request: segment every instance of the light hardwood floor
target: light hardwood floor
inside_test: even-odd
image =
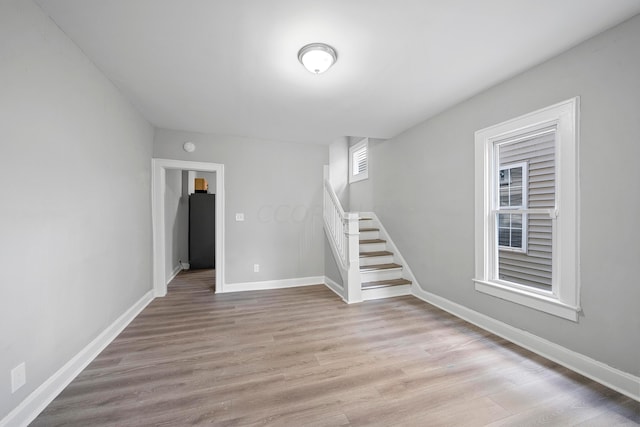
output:
[[[363,425],[398,426],[621,426],[640,425],[640,404],[626,397],[412,297],[400,297],[347,306],[323,286],[227,294],[212,294],[213,271],[182,272],[170,285],[167,297],[154,300],[51,404],[31,425],[36,426],[171,426],[196,425],[243,426],[250,425],[321,426]]]

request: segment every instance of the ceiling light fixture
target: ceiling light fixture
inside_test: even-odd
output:
[[[337,61],[337,54],[334,48],[324,43],[311,43],[301,48],[298,53],[298,59],[306,69],[313,73],[318,74],[325,72]]]

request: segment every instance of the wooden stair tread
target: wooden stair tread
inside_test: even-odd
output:
[[[378,239],[367,239],[363,240],[359,240],[360,245],[361,244],[380,243],[386,243],[386,240]]]
[[[362,289],[368,289],[382,287],[395,286],[406,285],[410,285],[412,282],[406,279],[402,278],[401,279],[387,280],[367,282],[361,284]]]
[[[362,232],[368,232],[379,231],[379,229],[377,228],[360,228],[359,231]]]
[[[374,257],[383,256],[388,256],[393,255],[393,253],[388,251],[374,251],[372,252],[360,252],[359,257],[360,255],[360,258]]]
[[[364,266],[361,266],[360,269],[361,272],[366,272],[384,270],[394,269],[398,268],[402,268],[402,266],[398,264],[394,263],[389,263],[385,264],[380,264]]]

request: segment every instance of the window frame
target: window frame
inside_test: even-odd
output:
[[[368,179],[369,175],[369,157],[368,138],[363,138],[363,139],[349,148],[349,184],[353,183]],[[363,147],[366,151],[366,167],[364,171],[354,174],[354,159],[357,153],[363,149]]]
[[[579,299],[579,191],[578,183],[579,96],[475,132],[475,275],[474,279],[476,291],[490,295],[560,317],[577,322],[580,310]],[[552,285],[550,291],[510,282],[501,281],[496,278],[498,257],[497,228],[494,197],[497,174],[499,180],[496,143],[547,128],[555,126],[556,178],[556,198],[555,209],[523,209],[522,213],[547,213],[552,220],[553,225],[552,268]]]

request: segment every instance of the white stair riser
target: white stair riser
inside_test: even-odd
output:
[[[380,288],[368,289],[363,289],[362,294],[363,300],[372,300],[377,299],[388,298],[397,296],[410,295],[411,293],[411,285],[401,285],[397,286],[392,286]]]
[[[384,264],[393,263],[394,259],[392,255],[387,255],[385,256],[365,257],[361,257],[360,260],[360,266],[364,266],[380,264]]]
[[[378,239],[379,237],[379,231],[360,231],[359,239],[361,240],[374,239]]]
[[[402,278],[402,270],[400,267],[395,269],[380,270],[365,272],[361,272],[361,283],[376,281],[398,279]]]
[[[359,251],[362,252],[369,252],[382,251],[386,250],[386,244],[384,243],[372,243],[362,244],[362,242],[359,246]]]
[[[365,220],[363,221],[359,221],[359,228],[372,228],[374,227],[373,222],[372,220]]]

